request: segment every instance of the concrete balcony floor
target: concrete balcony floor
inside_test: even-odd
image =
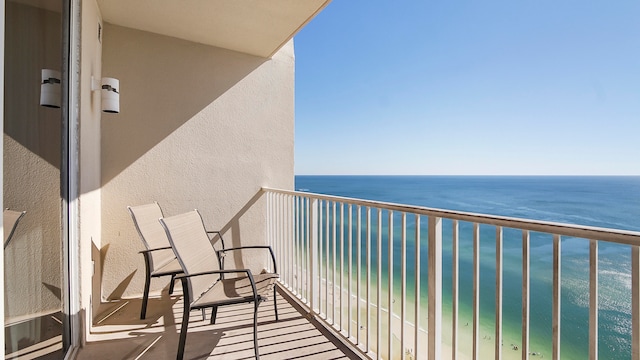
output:
[[[177,350],[183,304],[179,289],[177,285],[176,292],[170,297],[165,289],[160,296],[149,300],[146,320],[139,320],[141,299],[125,299],[114,302],[103,304],[96,319],[87,343],[78,353],[77,359],[157,359],[175,359]],[[320,325],[308,321],[303,310],[289,296],[285,290],[278,289],[277,296],[279,321],[275,322],[273,299],[259,305],[258,322],[258,339],[261,359],[360,359]],[[210,324],[210,308],[206,313],[207,318],[203,322],[201,310],[191,311],[184,359],[253,359],[253,303],[219,307],[216,324]]]

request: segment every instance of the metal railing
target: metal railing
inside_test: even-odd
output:
[[[495,318],[492,336],[484,336],[483,342],[492,341],[494,359],[503,359],[504,254],[505,232],[509,232],[508,241],[512,247],[514,230],[520,233],[521,279],[521,345],[512,347],[525,359],[538,354],[530,349],[531,261],[531,240],[533,232],[537,240],[542,235],[552,248],[551,270],[552,274],[550,359],[559,359],[561,354],[562,244],[564,239],[586,239],[589,245],[588,294],[588,352],[590,360],[598,358],[598,248],[601,241],[629,246],[631,250],[631,355],[634,360],[640,359],[640,232],[635,232],[477,214],[292,191],[263,188],[267,201],[267,231],[269,244],[273,246],[279,260],[280,282],[309,308],[310,312],[341,335],[368,357],[383,359],[440,359],[450,351],[451,359],[458,359],[461,344],[459,308],[460,304],[460,272],[461,230],[465,230],[472,242],[472,306],[470,358],[480,359],[481,264],[495,269]],[[451,258],[450,315],[443,323],[443,241],[447,247],[447,259]],[[481,258],[481,236],[484,242],[489,229],[494,229],[495,253]],[[444,350],[442,338],[444,330],[450,342]],[[443,231],[443,222],[449,228]]]

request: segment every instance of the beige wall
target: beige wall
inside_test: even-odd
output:
[[[4,207],[27,212],[21,221],[10,244],[5,251],[4,293],[5,309],[5,320],[10,323],[22,318],[32,318],[44,313],[61,311],[61,203],[60,194],[61,126],[61,110],[39,106],[41,68],[61,70],[61,14],[11,2],[6,2],[5,75],[6,96],[4,109],[3,184],[4,193],[3,202]],[[37,340],[40,335],[35,334],[15,334],[14,338],[26,337]]]
[[[81,239],[80,258],[82,272],[81,277],[81,307],[85,309],[92,308],[93,314],[97,313],[100,304],[101,234],[101,196],[100,157],[100,125],[101,117],[99,92],[91,92],[91,77],[100,78],[102,63],[102,44],[98,37],[98,29],[103,26],[96,0],[82,0],[81,12],[81,38],[80,89],[80,148],[79,165],[80,169],[79,190],[80,238]],[[85,326],[90,326],[90,321],[87,317]],[[97,298],[92,300],[92,294],[97,294]]]
[[[158,201],[168,216],[196,208],[200,210],[209,228],[224,228],[226,240],[234,245],[264,243],[264,199],[259,198],[260,186],[293,188],[294,74],[293,42],[289,42],[270,60],[127,28],[105,24],[103,42],[103,75],[120,79],[121,114],[103,114],[101,123],[102,231],[101,246],[104,256],[102,298],[137,296],[142,292],[144,269],[142,257],[138,252],[142,246],[125,206]],[[266,257],[243,258],[244,265],[262,267]],[[168,278],[152,281],[152,291],[168,285]]]
[[[4,34],[5,24],[5,6],[0,7],[0,38],[5,38]],[[4,84],[4,58],[5,52],[4,47],[0,47],[0,82]],[[3,255],[0,259],[0,267],[2,274],[0,278],[0,284],[4,295],[4,250],[0,250]],[[0,108],[4,110],[4,85],[0,90]],[[0,128],[4,134],[4,111],[0,111]],[[4,188],[0,186],[0,201],[4,202],[3,199]],[[1,337],[0,342],[0,347],[5,348],[5,341],[4,337]],[[0,304],[0,312],[4,313],[4,300]],[[0,221],[4,238],[4,222],[2,218]],[[4,182],[3,179],[4,175],[0,173],[0,181]],[[3,163],[3,156],[0,156],[0,163]],[[5,324],[4,317],[3,319],[3,328]],[[4,152],[3,148],[0,152]]]

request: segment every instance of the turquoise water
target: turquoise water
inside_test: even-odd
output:
[[[296,176],[296,189],[310,192],[504,216],[640,231],[640,177],[518,177],[424,176]],[[625,359],[631,357],[630,247],[600,242],[599,247],[599,357],[606,359]],[[561,321],[562,357],[580,359],[588,357],[588,260],[589,242],[582,239],[562,238],[562,317]],[[531,351],[549,355],[551,349],[552,239],[548,234],[531,233]],[[520,230],[504,229],[503,322],[506,346],[520,339],[522,246]],[[491,336],[495,313],[495,228],[481,225],[481,270],[480,274],[481,292],[480,314],[482,327],[487,329],[487,336]],[[460,331],[471,331],[463,325],[471,321],[472,287],[472,224],[460,223]],[[443,226],[443,305],[445,322],[451,306],[451,223],[445,219]],[[388,214],[382,213],[383,278],[386,282],[388,268],[387,255]],[[421,247],[421,299],[426,299],[427,279],[427,249],[424,243]],[[408,216],[408,242],[407,263],[413,264],[415,257],[413,237],[415,225],[414,216]],[[400,284],[400,249],[397,240],[394,244],[394,290],[398,293]],[[376,265],[377,214],[373,213],[372,263]],[[415,270],[408,265],[407,276],[407,294],[414,293]],[[394,214],[394,237],[399,236],[400,215]],[[424,240],[427,230],[426,218],[421,225]],[[367,253],[362,245],[362,256]]]

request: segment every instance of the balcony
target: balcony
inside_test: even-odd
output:
[[[261,196],[266,197],[266,239],[276,252],[280,277],[278,288],[281,319],[275,323],[270,302],[260,305],[258,332],[261,356],[266,359],[359,358],[392,359],[505,359],[566,358],[570,351],[563,341],[563,334],[577,326],[585,329],[588,358],[598,359],[600,306],[598,301],[607,285],[598,283],[604,269],[599,270],[599,250],[618,245],[630,256],[628,295],[631,307],[626,333],[629,337],[631,359],[640,359],[640,235],[635,232],[484,215],[283,190],[263,189]],[[96,322],[90,343],[80,353],[78,358],[175,358],[182,305],[181,297],[165,294],[151,302],[148,321],[138,321],[139,299],[133,299],[107,304]],[[209,325],[196,310],[192,314],[185,358],[233,359],[253,358],[250,307],[237,306],[219,310],[219,324]],[[577,295],[585,300],[586,316],[567,321],[563,306],[563,291],[576,281],[585,292]],[[567,241],[584,247],[588,265],[581,274],[563,271],[563,259],[568,257],[562,247]],[[548,312],[548,343],[531,342],[540,329],[531,325],[540,321],[532,315],[532,306]],[[549,274],[548,301],[540,305],[542,294],[533,292],[532,283],[541,272]],[[532,266],[537,260],[533,245],[551,248],[548,266]],[[515,334],[505,324],[504,315],[516,306],[520,329]],[[515,275],[504,270],[514,259],[519,265],[517,290],[504,284]],[[479,314],[487,311],[487,300],[491,303],[491,324]],[[470,298],[471,312],[464,313],[460,306]]]
[[[147,320],[139,320],[141,299],[128,299],[104,304],[91,332],[90,341],[80,351],[76,359],[88,359],[95,360],[106,359],[175,359],[183,305],[179,283],[176,282],[176,295],[169,296],[166,288],[159,297],[150,298]],[[279,321],[275,321],[272,301],[268,301],[259,307],[258,322],[258,333],[261,359],[341,359],[358,358],[350,350],[313,320],[287,292],[280,289],[277,297]],[[245,304],[221,307],[218,311],[216,324],[210,324],[210,312],[206,312],[206,321],[202,317],[202,312],[192,310],[184,359],[253,359],[253,304]]]
[[[621,353],[616,358],[640,358],[640,233],[634,232],[486,215],[280,190],[263,189],[267,195],[268,240],[281,259],[292,259],[280,265],[281,283],[312,311],[324,324],[357,349],[363,357],[380,359],[426,359],[461,358],[486,359],[573,358],[575,350],[564,341],[575,333],[581,336],[579,358],[598,359],[598,343],[607,335],[599,323],[602,319],[612,320],[620,335],[615,346],[609,338],[604,344]],[[607,281],[613,271],[624,279],[624,290],[613,295]],[[581,315],[569,314],[569,303],[564,300],[568,293],[581,302]],[[613,308],[602,309],[598,299],[616,297]],[[575,250],[580,250],[586,267],[575,269]],[[537,259],[541,248],[546,248],[547,259]],[[539,287],[542,278],[549,283]]]

